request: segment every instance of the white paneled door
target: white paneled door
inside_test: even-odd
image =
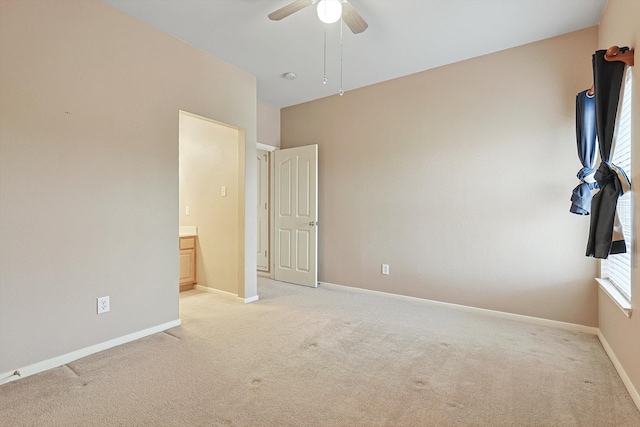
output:
[[[274,278],[278,280],[317,288],[317,159],[318,145],[305,146],[275,151],[275,227],[275,265]]]

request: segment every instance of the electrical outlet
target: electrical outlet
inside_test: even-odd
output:
[[[382,264],[382,269],[381,274],[385,275],[389,275],[389,265],[387,264]]]
[[[109,296],[105,296],[107,297],[101,297],[97,299],[97,314],[100,314],[105,313],[110,311],[110,305]]]
[[[227,186],[221,186],[221,195],[222,197],[226,197],[227,195]]]

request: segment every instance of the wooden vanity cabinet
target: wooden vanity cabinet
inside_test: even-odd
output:
[[[193,285],[197,283],[196,268],[196,236],[188,236],[186,237],[180,237],[179,242],[179,265],[180,277],[179,281],[180,291],[181,291],[193,288]]]

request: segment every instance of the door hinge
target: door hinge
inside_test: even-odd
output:
[[[267,252],[265,249],[265,256],[264,254],[265,258],[267,256]]]

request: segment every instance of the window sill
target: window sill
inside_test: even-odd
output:
[[[623,312],[627,317],[631,317],[632,311],[632,307],[630,302],[611,282],[607,279],[596,278],[596,280],[599,284],[600,288],[610,297]]]

